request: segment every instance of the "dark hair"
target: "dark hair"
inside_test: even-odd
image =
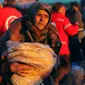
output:
[[[57,2],[53,4],[52,8],[53,12],[58,12],[59,10],[63,5],[62,3],[58,2]]]
[[[77,2],[72,2],[71,5],[72,9],[74,5],[75,6],[79,8],[80,10],[80,4]]]

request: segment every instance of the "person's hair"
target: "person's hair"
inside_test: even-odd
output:
[[[14,0],[6,0],[4,1],[8,4],[12,4],[16,1]]]
[[[77,2],[72,2],[71,5],[72,9],[74,5],[75,6],[79,8],[80,10],[80,4]]]
[[[53,4],[52,7],[53,12],[58,12],[59,10],[63,5],[62,3],[58,2],[57,2]]]

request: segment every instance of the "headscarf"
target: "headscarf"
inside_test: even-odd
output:
[[[51,13],[52,9],[51,11],[51,6],[47,4],[41,3],[37,3],[39,2],[32,4],[29,8],[27,13],[28,19],[35,27],[35,17],[37,13],[39,10],[43,10],[47,12],[49,15],[49,20],[47,24],[50,22],[51,17]]]

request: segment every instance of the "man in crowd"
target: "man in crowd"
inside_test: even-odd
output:
[[[4,3],[3,9],[2,7],[0,10],[0,38],[6,31],[6,29],[7,31],[11,22],[19,17],[23,16],[22,15],[16,8],[16,6],[15,8],[16,0],[5,0]]]
[[[71,24],[69,20],[65,15],[66,10],[64,5],[61,3],[56,3],[52,5],[54,6],[51,8],[53,8],[52,19],[52,23],[55,27],[56,25],[56,28],[58,31],[60,38],[60,40],[62,44],[59,54],[60,54],[60,66],[59,66],[57,71],[56,80],[55,78],[56,84],[54,85],[59,85],[59,81],[67,74],[69,73],[70,69],[70,57],[69,42],[69,36],[73,36],[77,34],[78,32],[78,27],[79,29],[78,24],[76,21],[74,25]]]

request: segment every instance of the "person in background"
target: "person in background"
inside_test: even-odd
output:
[[[70,44],[69,47],[70,47],[70,51],[71,51],[71,60],[73,64],[73,62],[80,64],[81,61],[84,60],[85,58],[84,58],[84,49],[83,49],[84,48],[84,24],[82,19],[82,12],[80,11],[81,9],[80,9],[81,7],[80,7],[80,4],[78,2],[72,2],[70,3],[70,10],[69,11],[72,12],[70,13],[69,14],[67,13],[67,17],[70,19],[71,22],[72,22],[72,24],[74,24],[74,22],[78,22],[79,23],[79,31],[78,34],[75,36],[74,37],[70,37]],[[71,18],[69,16],[72,16]],[[68,16],[68,15],[70,15]]]
[[[60,40],[62,44],[59,54],[60,54],[60,64],[57,70],[57,75],[54,76],[56,76],[55,81],[56,82],[55,85],[59,85],[59,81],[67,74],[70,72],[70,57],[69,42],[69,36],[73,36],[77,34],[78,32],[79,26],[77,22],[76,21],[74,25],[71,24],[69,20],[65,15],[66,10],[64,5],[61,3],[54,3],[52,7],[53,11],[52,16],[52,23],[56,28],[58,31],[60,38]]]
[[[71,7],[74,11],[74,16],[75,22],[78,22],[79,23],[79,27],[78,38],[80,43],[81,43],[83,38],[84,38],[84,24],[82,20],[82,13],[80,11],[80,4],[77,2],[72,2],[71,5]]]
[[[31,6],[30,7],[28,10],[27,14],[24,16],[18,19],[17,19],[11,23],[11,24],[8,31],[1,37],[0,42],[0,50],[4,50],[0,53],[2,56],[5,49],[6,51],[6,41],[10,40],[12,41],[23,42],[21,43],[26,42],[36,42],[48,45],[52,48],[57,55],[58,55],[60,47],[61,47],[61,43],[58,35],[57,30],[51,23],[51,7],[47,4],[41,3],[37,3],[37,2],[35,3]],[[2,70],[1,75],[2,73],[3,81],[4,85],[7,85],[10,80],[11,77],[13,73],[16,73],[22,76],[26,76],[28,72],[28,71],[30,68],[30,66],[28,66],[22,63],[16,62],[18,63],[10,63],[6,60],[4,64],[2,66]],[[49,71],[45,76],[45,80],[43,81],[44,85],[50,85],[49,76],[46,78],[47,75],[49,75]]]
[[[10,23],[14,20],[22,16],[22,14],[17,10],[15,6],[16,4],[16,0],[5,0],[4,3],[3,9],[2,7],[0,10],[0,38],[6,31],[7,30],[8,30]]]

